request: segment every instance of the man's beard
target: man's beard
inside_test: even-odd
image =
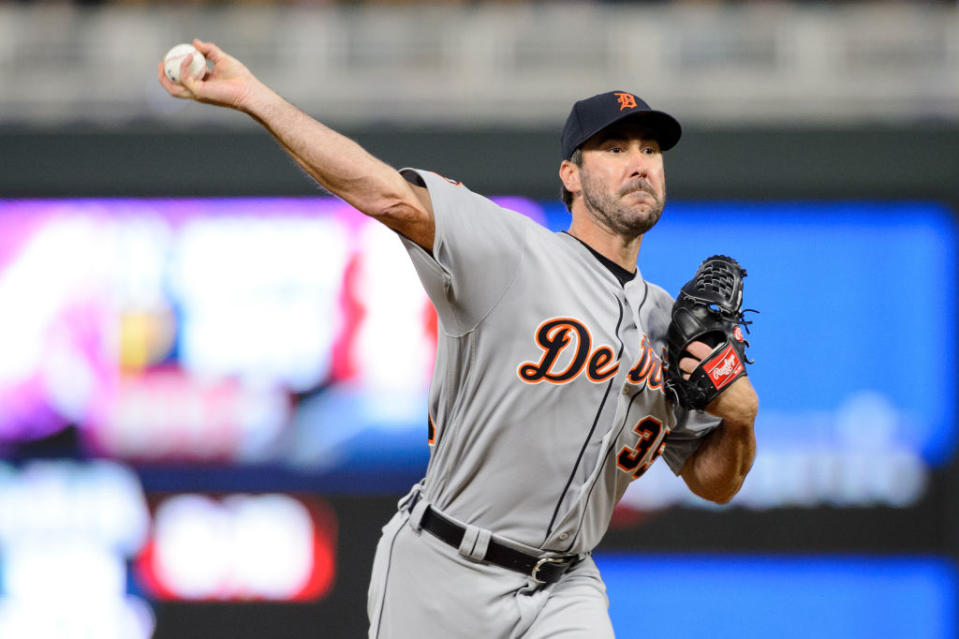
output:
[[[602,185],[593,181],[589,173],[580,170],[583,197],[588,210],[595,218],[614,232],[625,237],[637,237],[644,234],[654,226],[661,217],[665,204],[665,193],[661,198],[655,191],[651,183],[643,178],[636,178],[620,189],[614,196],[602,188]],[[644,212],[639,212],[635,207],[625,204],[621,198],[628,194],[638,190],[644,191],[654,199],[655,203]]]

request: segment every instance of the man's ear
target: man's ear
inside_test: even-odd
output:
[[[568,160],[564,160],[561,164],[559,171],[559,176],[567,191],[575,195],[582,190],[580,179],[580,167],[574,163]]]

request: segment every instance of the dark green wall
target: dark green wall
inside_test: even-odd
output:
[[[871,127],[849,128],[689,129],[680,145],[666,154],[670,197],[687,199],[928,198],[959,202],[959,126],[931,125],[911,128]],[[155,127],[105,131],[24,131],[0,129],[0,196],[128,196],[315,194],[313,182],[304,176],[267,133],[251,126],[239,131],[162,130]],[[558,191],[558,136],[556,131],[495,129],[469,131],[387,129],[346,132],[392,165],[429,168],[466,182],[474,191],[491,194],[515,193],[540,198],[554,198]]]

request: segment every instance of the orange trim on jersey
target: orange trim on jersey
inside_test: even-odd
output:
[[[655,359],[651,369],[647,377],[646,384],[647,388],[653,390],[657,390],[662,388],[664,383],[664,377],[662,361],[658,359]]]
[[[574,318],[561,317],[544,320],[535,331],[536,344],[545,351],[538,363],[526,362],[520,364],[516,373],[525,383],[537,383],[544,381],[555,384],[565,384],[579,376],[589,359],[592,337],[587,326]],[[578,338],[575,354],[565,370],[559,373],[552,373],[551,369],[560,356],[569,346],[571,341],[568,336],[570,330],[575,330]],[[556,332],[561,332],[557,339]],[[555,322],[555,326],[547,327]]]
[[[628,380],[638,386],[645,384],[648,389],[657,390],[663,387],[664,379],[662,361],[655,353],[648,337],[644,332],[640,341],[640,354],[638,360],[628,374]]]
[[[615,355],[612,349],[608,346],[603,346],[596,349],[590,358],[587,367],[587,375],[590,380],[594,382],[602,382],[612,377],[618,372],[620,363],[617,359],[615,362]],[[606,370],[602,370],[603,366],[607,365],[610,361],[614,361]]]
[[[629,372],[628,377],[630,381],[637,385],[641,385],[648,376],[652,365],[652,359],[648,350],[643,348],[639,359],[632,369]]]
[[[573,381],[585,370],[589,380],[595,383],[606,381],[618,373],[620,363],[610,346],[600,346],[593,352],[592,347],[594,340],[588,326],[582,321],[568,317],[559,317],[546,320],[539,325],[535,332],[535,340],[538,347],[544,351],[538,362],[523,361],[517,368],[517,374],[522,381],[533,384],[544,381],[554,384],[565,384]],[[553,368],[564,352],[571,348],[572,340],[570,332],[576,333],[575,351],[564,371],[554,372]]]
[[[632,473],[634,479],[643,475],[665,449],[665,437],[670,429],[663,427],[663,422],[652,416],[646,416],[637,423],[633,430],[638,436],[636,446],[624,446],[617,455],[617,467],[626,472]]]
[[[431,415],[428,414],[428,445],[433,446],[436,440],[436,427]]]
[[[445,181],[455,186],[462,186],[463,183],[460,181],[456,181],[434,171],[428,171],[441,178]]]

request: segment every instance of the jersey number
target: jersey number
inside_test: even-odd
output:
[[[627,472],[632,472],[634,478],[639,478],[652,464],[658,456],[662,454],[666,443],[661,444],[656,452],[644,462],[651,448],[658,443],[664,428],[662,422],[653,417],[649,416],[641,420],[634,428],[639,437],[635,447],[624,446],[617,455],[617,466]]]

